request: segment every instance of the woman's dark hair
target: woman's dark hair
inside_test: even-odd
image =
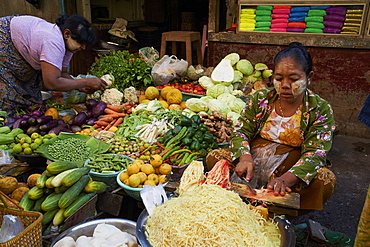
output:
[[[82,44],[94,44],[98,41],[96,37],[95,32],[88,21],[83,17],[79,15],[75,14],[74,15],[67,16],[69,15],[64,15],[60,17],[55,21],[57,26],[61,29],[62,33],[65,29],[69,29],[71,32],[71,37],[79,43]]]
[[[307,76],[312,70],[312,60],[311,56],[308,51],[304,48],[302,44],[298,42],[293,42],[289,44],[289,47],[281,51],[275,56],[274,61],[274,66],[278,63],[284,58],[290,57],[293,58],[296,63],[301,65],[303,70],[306,74]]]

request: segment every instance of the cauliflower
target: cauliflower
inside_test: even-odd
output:
[[[124,90],[124,96],[125,100],[131,104],[137,104],[138,102],[138,98],[136,89],[133,87],[129,87]]]
[[[114,88],[110,88],[105,90],[101,97],[101,101],[103,101],[108,104],[117,106],[121,104],[123,97],[123,93],[118,90],[119,89]]]

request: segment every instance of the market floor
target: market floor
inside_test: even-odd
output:
[[[370,182],[370,139],[366,139],[347,136],[338,135],[334,137],[333,146],[327,157],[332,165],[331,170],[337,175],[337,185],[333,194],[322,210],[298,217],[292,222],[295,225],[302,223],[307,223],[307,219],[312,219],[319,223],[323,226],[331,230],[346,234],[352,238],[356,238],[357,228],[358,224],[365,200],[366,195]]]

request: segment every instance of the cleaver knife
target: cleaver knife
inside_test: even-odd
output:
[[[230,180],[230,182],[235,183],[244,184],[246,185],[246,189],[250,191],[249,192],[255,195],[257,194],[255,189],[253,188],[248,180],[246,180],[245,175],[246,177],[246,173],[243,174],[242,177],[240,177],[234,172],[231,177]],[[231,162],[236,166],[239,161],[239,159],[235,159],[235,160]]]

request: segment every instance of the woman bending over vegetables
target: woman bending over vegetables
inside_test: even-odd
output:
[[[336,177],[328,168],[326,157],[332,146],[333,133],[335,126],[332,109],[329,103],[307,88],[313,76],[311,55],[297,42],[292,42],[288,48],[279,52],[274,59],[274,69],[273,78],[274,88],[263,89],[252,95],[242,113],[232,138],[232,152],[238,160],[235,171],[239,178],[243,176],[252,182],[257,181],[258,185],[273,190],[275,195],[283,195],[287,192],[297,192],[301,195],[300,209],[307,210],[322,210],[324,205],[333,192],[336,184]]]
[[[8,111],[8,115],[13,115],[17,109],[42,102],[41,91],[41,87],[47,90],[60,91],[70,91],[76,89],[83,92],[92,93],[97,90],[104,89],[107,84],[99,78],[90,78],[75,80],[67,73],[67,67],[74,53],[85,49],[87,44],[92,44],[97,40],[94,31],[86,19],[78,15],[73,15],[69,16],[65,15],[57,19],[55,25],[37,17],[31,16],[14,16],[0,17],[0,65],[0,110]]]

